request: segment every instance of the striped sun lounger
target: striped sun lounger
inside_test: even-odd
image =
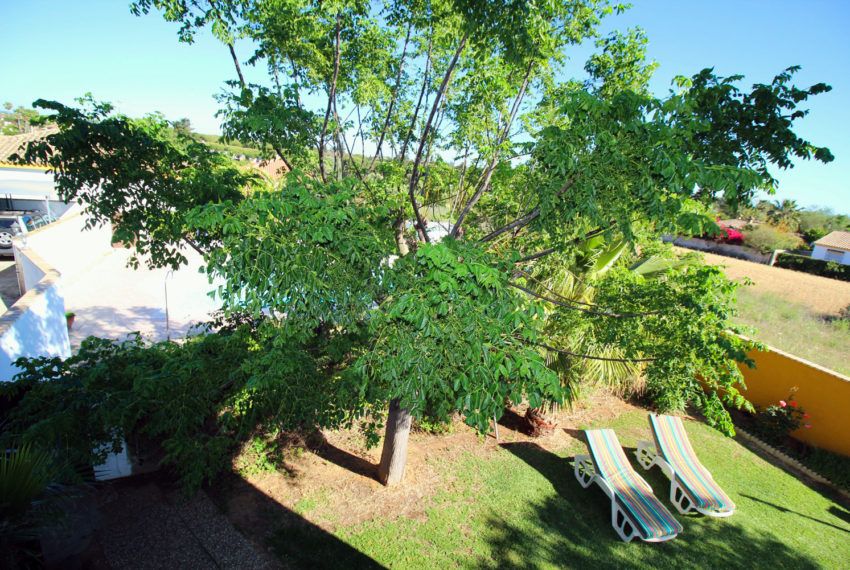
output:
[[[622,540],[629,542],[636,537],[648,542],[659,542],[673,539],[682,530],[682,526],[657,498],[650,487],[631,466],[613,430],[603,429],[599,430],[585,430],[590,455],[580,455],[575,457],[575,476],[585,489],[595,482],[611,500],[612,510],[612,525]]]
[[[654,445],[650,442],[640,442],[636,453],[638,461],[645,469],[649,469],[654,465],[658,465],[671,482],[670,500],[682,514],[686,514],[693,511],[712,517],[726,517],[732,515],[736,508],[733,502],[714,480],[711,474],[700,462],[691,445],[682,421],[680,417],[649,414],[649,420],[654,439]]]

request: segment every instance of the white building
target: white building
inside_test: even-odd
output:
[[[834,231],[814,242],[813,247],[812,258],[835,262],[845,265],[850,265],[850,232],[844,231]]]

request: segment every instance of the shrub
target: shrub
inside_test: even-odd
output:
[[[809,417],[794,398],[798,388],[794,387],[786,399],[762,409],[758,408],[755,416],[754,431],[767,442],[776,446],[783,446],[789,434],[802,427],[811,428],[810,424],[804,421]]]
[[[793,270],[845,281],[850,281],[850,266],[837,263],[789,253],[781,253],[775,261],[775,266]]]
[[[264,430],[309,430],[319,426],[337,427],[359,403],[356,393],[347,392],[345,383],[329,372],[335,363],[316,360],[309,346],[280,342],[273,322],[242,320],[179,342],[167,341],[149,345],[136,336],[121,342],[90,337],[83,342],[77,354],[64,361],[57,358],[20,359],[15,363],[24,370],[15,380],[0,387],[4,395],[20,399],[6,419],[8,432],[21,434],[25,441],[59,449],[71,464],[92,466],[102,462],[109,451],[119,451],[123,441],[146,441],[163,448],[165,465],[176,472],[185,488],[194,489],[224,469],[241,442]]]
[[[760,224],[747,231],[744,240],[745,244],[764,253],[769,253],[778,249],[795,249],[804,245],[804,241],[795,234],[783,231],[767,224]]]

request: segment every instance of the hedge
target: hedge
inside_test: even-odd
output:
[[[779,267],[845,281],[850,281],[850,265],[843,265],[839,263],[828,261],[787,253],[782,253],[777,256],[774,266]]]

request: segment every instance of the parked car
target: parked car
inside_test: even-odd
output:
[[[20,232],[18,225],[17,219],[13,218],[0,218],[0,251],[5,250],[11,251],[13,237]]]
[[[22,232],[21,221],[28,232],[50,223],[42,215],[35,213],[18,216],[6,216],[0,217],[0,252],[7,253],[11,252],[13,238]]]

